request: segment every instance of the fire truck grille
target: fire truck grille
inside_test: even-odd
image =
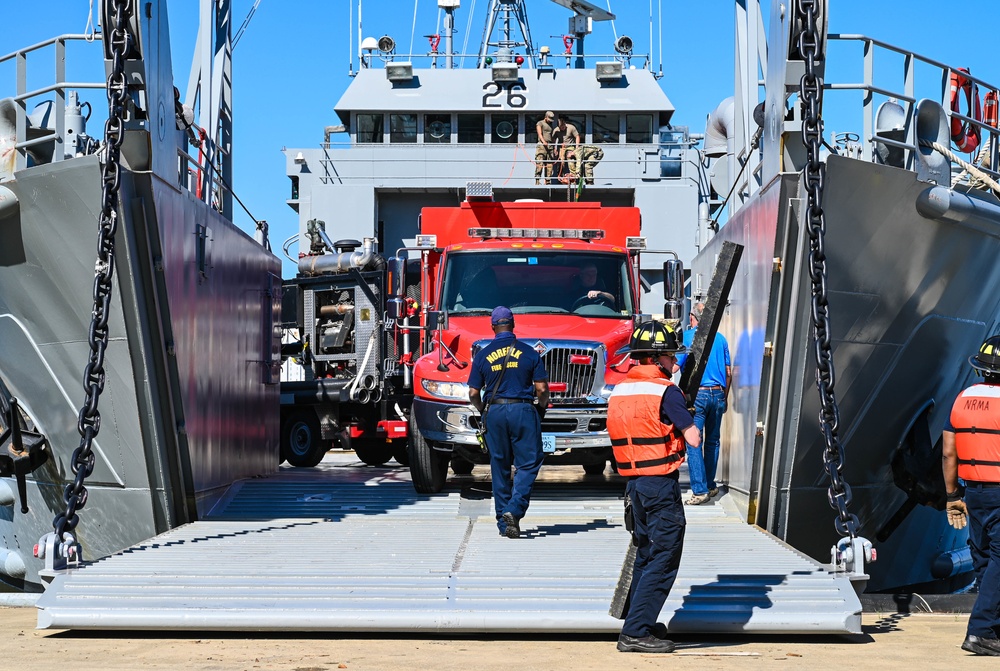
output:
[[[600,348],[580,347],[552,347],[543,353],[542,358],[549,378],[551,398],[553,402],[581,399],[593,394],[598,367],[603,365],[603,358]],[[562,384],[566,385],[565,390],[556,391],[551,388],[561,389]]]

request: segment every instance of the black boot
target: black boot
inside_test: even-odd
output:
[[[1000,656],[1000,639],[992,638],[984,638],[972,635],[968,635],[961,646],[962,649],[977,655],[996,656]]]
[[[621,634],[618,639],[617,650],[623,652],[662,653],[670,653],[674,651],[675,647],[674,642],[664,639],[658,638],[653,635],[649,635],[638,638]]]

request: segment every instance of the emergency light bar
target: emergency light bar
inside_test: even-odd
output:
[[[598,240],[604,238],[605,232],[599,229],[545,229],[511,228],[469,228],[468,233],[469,237],[486,239],[493,238],[501,239],[508,238],[525,238],[536,239],[540,238]]]

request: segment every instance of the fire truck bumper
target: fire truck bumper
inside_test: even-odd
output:
[[[610,441],[606,428],[606,405],[588,407],[549,408],[542,423],[542,433],[555,436],[556,455],[571,450],[584,450],[610,448]],[[456,445],[479,447],[474,433],[479,425],[479,415],[472,406],[430,401],[415,397],[412,408],[417,426],[424,438],[444,448]]]

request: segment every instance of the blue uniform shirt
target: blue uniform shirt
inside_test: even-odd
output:
[[[484,402],[489,402],[501,372],[501,367],[510,347],[511,348],[506,369],[496,393],[496,397],[530,399],[534,398],[534,382],[547,380],[547,373],[541,358],[533,348],[517,340],[511,331],[497,333],[493,341],[477,353],[473,361],[469,379],[469,387],[481,390]]]
[[[719,386],[725,388],[727,383],[726,368],[732,365],[727,340],[721,333],[717,333],[714,339],[700,386],[704,387]],[[686,347],[691,348],[696,329],[690,328],[684,331],[683,342]],[[678,356],[678,364],[682,370],[687,357],[686,353]]]
[[[694,419],[688,410],[686,402],[683,394],[677,386],[668,387],[662,398],[660,412],[660,418],[663,423],[673,425],[676,431],[681,432],[694,424]]]

